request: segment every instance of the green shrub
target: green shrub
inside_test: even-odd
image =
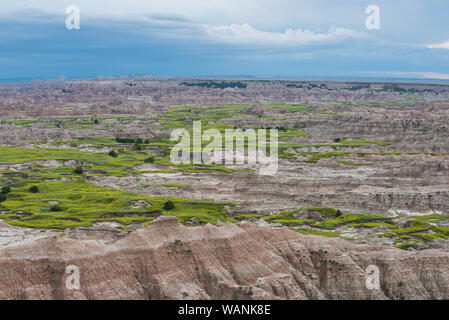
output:
[[[62,208],[58,205],[54,205],[49,209],[54,212],[58,212],[62,211]]]
[[[1,194],[6,194],[11,192],[11,188],[8,186],[4,186],[3,188],[2,186]]]
[[[0,194],[0,203],[6,201],[7,200],[7,196],[4,194]]]
[[[174,203],[170,200],[169,200],[165,202],[163,209],[168,211],[174,209],[175,207]]]
[[[81,174],[79,175],[83,174],[84,171],[82,167],[81,166],[77,166],[74,170],[73,172],[76,174]]]
[[[109,155],[109,156],[113,157],[117,157],[119,155],[113,150],[108,153]]]
[[[131,138],[122,138],[118,137],[114,140],[116,140],[116,142],[121,143],[134,143],[135,140]]]
[[[146,163],[154,163],[155,160],[153,156],[151,156],[147,158],[143,161]]]
[[[39,188],[37,186],[33,186],[29,188],[29,192],[33,193],[37,193],[39,192]]]

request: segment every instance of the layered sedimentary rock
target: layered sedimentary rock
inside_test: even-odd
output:
[[[356,245],[344,240],[302,235],[292,230],[262,227],[248,222],[218,226],[184,227],[173,217],[161,217],[147,226],[109,244],[101,244],[86,240],[78,240],[57,236],[37,240],[33,242],[0,250],[0,299],[449,299],[449,254],[438,250],[427,250],[412,252],[377,245]],[[380,289],[367,289],[365,268],[372,265],[380,270]],[[66,278],[74,276],[66,273],[67,266],[76,266],[80,273],[80,289],[67,289]]]

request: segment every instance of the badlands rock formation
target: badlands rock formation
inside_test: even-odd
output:
[[[193,228],[182,226],[174,217],[160,217],[154,222],[112,243],[106,244],[57,236],[37,240],[31,243],[6,248],[0,251],[0,299],[449,299],[449,254],[436,250],[426,250],[413,252],[373,245],[355,245],[345,240],[303,235],[291,230],[263,227],[247,222],[217,226],[208,225]],[[380,290],[367,290],[365,270],[372,264],[380,269]],[[72,290],[66,289],[66,268],[69,264],[77,266],[80,271],[80,288]]]
[[[52,80],[15,84],[0,83],[0,286],[0,299],[333,299],[448,299],[449,267],[449,86],[411,83],[360,83],[317,81],[276,81],[238,80],[238,86],[231,86],[220,80],[218,88],[209,82],[190,79],[157,79],[139,76],[118,79]],[[174,143],[169,140],[172,130],[187,128],[200,119],[203,129],[260,129],[277,128],[279,132],[279,158],[277,175],[260,176],[258,168],[248,164],[204,165],[175,165],[169,157]],[[366,289],[365,269],[372,264],[380,269],[380,290]],[[81,279],[79,290],[68,290],[66,268],[70,265],[79,267]],[[176,215],[188,228],[171,219],[163,218],[146,225],[160,215]],[[173,198],[175,210],[164,210],[166,197]],[[315,234],[329,237],[307,236],[302,234]],[[216,220],[234,222],[224,225]]]

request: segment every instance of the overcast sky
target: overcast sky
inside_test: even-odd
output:
[[[0,13],[0,78],[47,77],[86,77],[137,74],[184,76],[243,75],[274,76],[320,76],[436,78],[449,79],[449,3],[445,0],[381,0],[377,1],[351,0],[328,1],[320,0],[163,0],[158,1],[146,0],[29,0],[13,1],[1,0]],[[380,30],[368,30],[364,24],[368,14],[364,11],[368,5],[377,5],[380,9]],[[66,6],[72,4],[80,8],[80,30],[66,30]]]

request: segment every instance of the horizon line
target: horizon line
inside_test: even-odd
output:
[[[12,77],[0,78],[0,83],[18,84],[39,81],[71,81],[94,80],[154,80],[166,81],[175,80],[184,80],[188,79],[195,80],[230,80],[253,81],[319,81],[340,82],[383,83],[381,82],[392,83],[399,83],[406,84],[411,81],[411,84],[440,84],[449,85],[449,79],[427,78],[405,77],[352,76],[294,76],[272,75],[202,75],[196,76],[188,75],[180,76],[162,75],[140,74],[128,74],[130,75],[107,76],[103,75],[89,76],[62,76]]]

